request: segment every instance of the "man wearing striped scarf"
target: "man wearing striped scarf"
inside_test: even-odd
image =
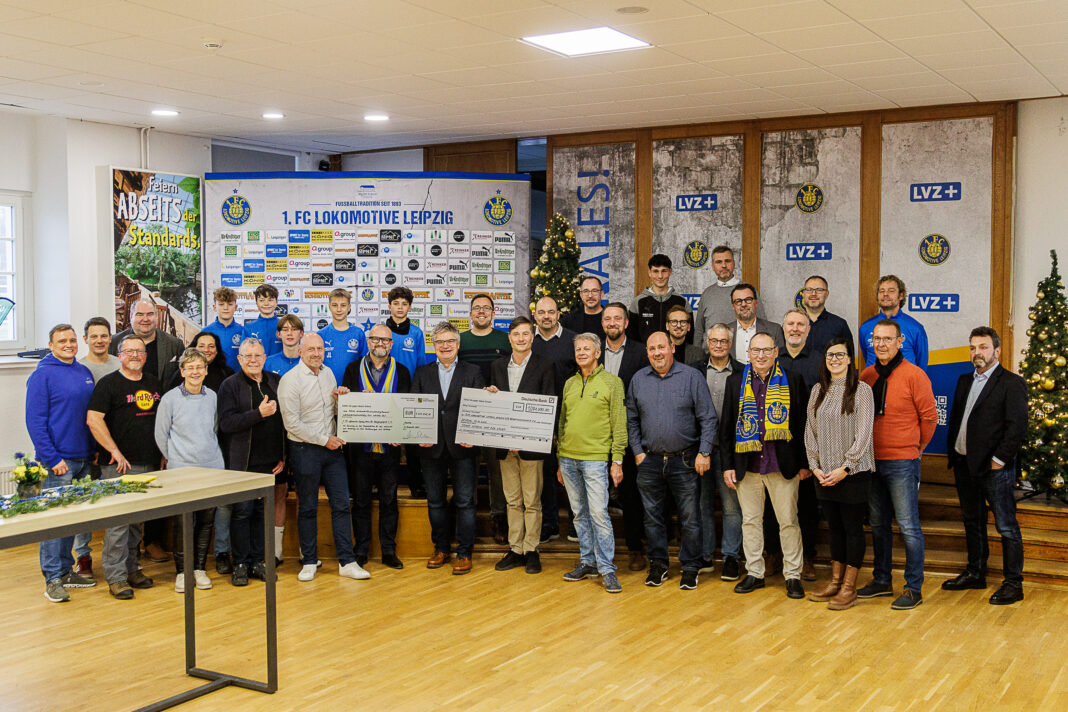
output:
[[[748,575],[734,588],[736,593],[750,593],[765,586],[763,551],[763,519],[765,492],[770,497],[780,529],[787,594],[791,598],[805,598],[800,578],[803,561],[802,544],[797,514],[798,482],[810,476],[804,444],[807,396],[798,377],[792,372],[783,369],[778,360],[778,349],[772,334],[759,332],[751,339],[748,349],[750,364],[731,374],[726,381],[719,437],[724,482],[737,492],[742,514],[742,537]]]
[[[383,443],[354,444],[356,451],[356,467],[349,471],[350,490],[353,500],[351,515],[354,534],[354,552],[358,563],[363,566],[367,563],[372,537],[371,527],[372,485],[377,482],[379,495],[379,537],[381,544],[383,565],[397,569],[404,568],[396,553],[396,537],[399,516],[397,500],[397,474],[400,450],[399,446]],[[411,380],[408,369],[391,356],[393,332],[383,323],[370,328],[367,336],[368,354],[362,358],[349,363],[345,370],[342,384],[353,392],[406,393],[410,390]]]

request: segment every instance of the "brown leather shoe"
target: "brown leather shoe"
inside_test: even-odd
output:
[[[628,567],[630,571],[645,571],[648,567],[648,561],[643,552],[637,551],[632,551],[629,555],[629,562]]]
[[[171,557],[158,543],[152,542],[145,547],[145,552],[151,561],[158,563],[169,561]]]
[[[472,562],[470,557],[462,557],[458,556],[454,563],[452,571],[453,575],[461,575],[469,573],[472,568]]]
[[[846,565],[841,587],[837,595],[828,602],[828,609],[833,610],[844,610],[854,606],[857,598],[856,580],[859,572],[858,568]]]
[[[145,575],[141,569],[127,575],[128,576],[127,581],[132,588],[143,589],[151,588],[153,585],[153,580]]]
[[[426,567],[429,569],[435,569],[440,568],[449,560],[449,556],[443,552],[436,551],[432,557],[427,562]]]
[[[783,568],[783,557],[782,553],[770,554],[772,553],[766,553],[764,557],[765,561],[765,578],[776,575],[782,572]]]
[[[109,584],[109,591],[112,596],[121,600],[128,600],[134,598],[134,592],[126,580],[122,580]]]
[[[818,579],[814,564],[811,560],[804,560],[801,572],[801,578],[805,581],[814,581]]]
[[[810,593],[808,597],[810,601],[821,602],[825,602],[830,600],[838,594],[842,583],[844,572],[844,563],[832,560],[832,574],[831,578],[824,587]]]

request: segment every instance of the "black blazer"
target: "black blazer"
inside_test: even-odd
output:
[[[556,387],[556,369],[554,363],[547,358],[531,353],[516,392],[550,396],[558,395]],[[507,370],[511,356],[496,359],[490,366],[490,385],[495,386],[501,391],[510,391]],[[519,457],[524,460],[544,460],[548,456],[544,453],[519,451]],[[504,459],[509,451],[504,449],[497,449],[497,459]],[[557,406],[557,417],[560,409],[558,399]]]
[[[804,391],[801,379],[792,371],[784,369],[790,393],[790,409],[789,418],[792,437],[790,441],[772,440],[782,475],[787,479],[793,478],[800,470],[809,468],[804,442],[804,435],[807,417],[806,407],[809,396]],[[731,373],[726,382],[722,416],[719,428],[719,444],[723,470],[734,468],[738,482],[744,478],[749,453],[735,453],[736,425],[739,414],[739,399],[743,385],[744,365]]]
[[[242,372],[227,377],[220,386],[217,396],[219,422],[224,458],[227,468],[233,470],[245,470],[248,466],[251,456],[253,427],[261,422],[263,418],[259,411],[260,399],[256,398],[257,393]],[[263,378],[270,390],[277,394],[280,377],[272,372],[263,371]],[[283,426],[282,435],[283,454],[286,450],[286,442],[285,431]],[[277,410],[270,418],[281,418],[281,410]]]
[[[1027,388],[1023,378],[999,365],[991,374],[988,381],[973,406],[966,429],[966,456],[958,455],[954,446],[958,436],[968,395],[974,379],[974,372],[961,375],[957,383],[947,430],[947,450],[949,468],[964,459],[971,475],[980,475],[989,471],[992,457],[996,457],[1008,467],[1012,466],[1027,433]]]
[[[646,366],[650,365],[645,345],[639,340],[628,336],[624,346],[622,359],[618,376],[623,382],[625,394],[629,392],[629,384],[635,373]],[[599,362],[603,366],[605,362],[606,350],[603,346]]]
[[[419,448],[420,457],[438,458],[449,455],[455,459],[472,458],[479,452],[478,448],[465,448],[455,442],[459,408],[463,387],[482,388],[486,386],[479,367],[473,364],[457,360],[452,367],[456,370],[451,381],[448,394],[442,394],[438,374],[438,362],[432,362],[417,368],[412,383],[411,393],[435,394],[439,397],[438,432],[438,443],[429,448]]]

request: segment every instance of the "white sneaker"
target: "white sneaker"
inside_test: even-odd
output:
[[[317,572],[317,567],[313,564],[307,564],[302,566],[301,571],[299,572],[297,577],[299,581],[307,582],[313,580]]]
[[[195,585],[197,589],[205,590],[212,588],[212,583],[205,570],[194,570],[194,575]]]
[[[339,565],[339,576],[360,580],[368,579],[371,577],[370,573],[361,567],[355,560],[343,566]]]
[[[185,584],[184,573],[177,573],[175,581],[175,591],[179,593],[184,593],[185,589]]]

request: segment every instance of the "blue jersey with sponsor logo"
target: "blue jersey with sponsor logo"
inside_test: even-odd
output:
[[[266,359],[264,366],[264,370],[269,372],[276,373],[279,377],[283,376],[300,361],[300,356],[292,357],[292,358],[285,356],[283,352],[279,351]]]
[[[324,340],[325,352],[323,365],[331,369],[338,384],[342,382],[346,367],[349,363],[362,357],[367,352],[365,336],[363,331],[360,327],[350,324],[345,331],[339,331],[332,324],[316,332]]]
[[[900,309],[896,315],[889,317],[899,324],[903,338],[901,349],[904,358],[922,369],[926,369],[928,362],[928,341],[926,331],[921,323]],[[876,363],[876,357],[872,341],[874,326],[885,317],[881,312],[861,324],[859,332],[860,338],[860,345],[865,361],[865,365],[869,366]]]
[[[237,357],[241,341],[245,336],[244,327],[233,319],[228,327],[224,325],[217,319],[205,327],[204,331],[215,334],[220,340],[227,365],[236,373],[241,370]]]
[[[393,333],[393,341],[391,353],[392,357],[407,368],[410,373],[414,373],[415,369],[433,360],[426,353],[425,339],[422,330],[408,320],[408,334]]]
[[[273,316],[268,318],[260,317],[244,325],[244,337],[253,337],[259,339],[263,344],[266,355],[269,356],[282,351],[282,343],[277,334],[277,328],[278,316]]]

